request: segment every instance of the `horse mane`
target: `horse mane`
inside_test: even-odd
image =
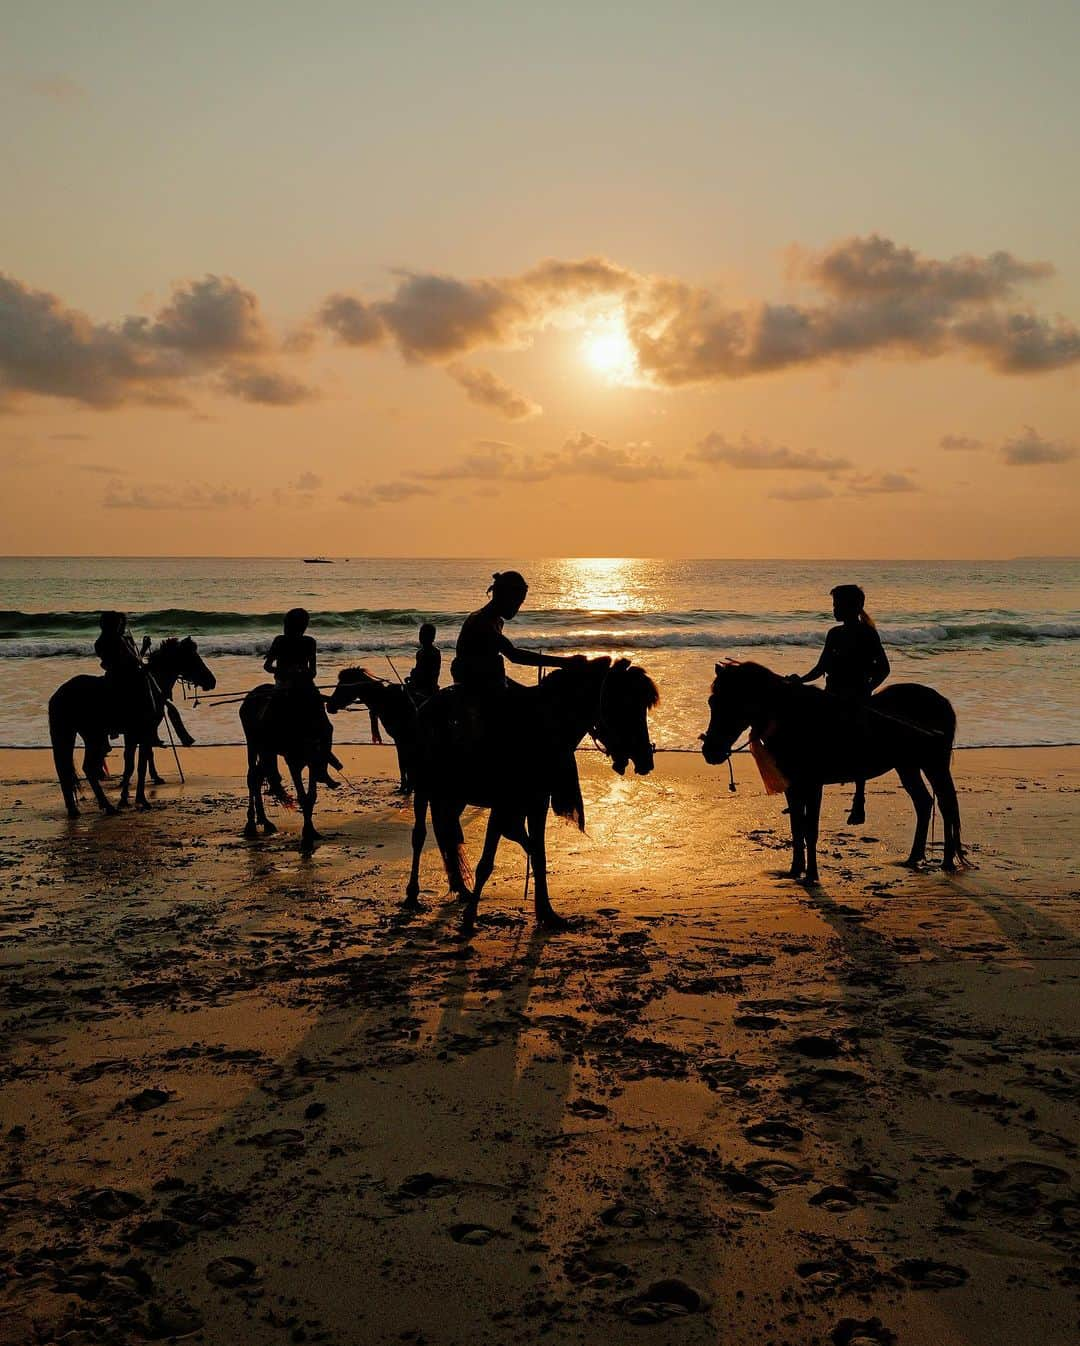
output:
[[[782,680],[779,675],[767,667],[755,661],[744,661],[733,659],[726,659],[716,665],[716,674],[710,689],[711,693],[717,693],[720,689],[720,681],[724,674],[732,670],[737,669],[749,674],[751,678],[756,678],[768,680]]]
[[[660,692],[655,682],[644,669],[631,663],[629,659],[621,658],[612,666],[612,673],[617,672],[624,675],[635,687],[640,689],[646,709],[652,709],[660,703]]]
[[[613,660],[609,655],[592,658],[579,655],[580,663],[576,661],[568,666],[554,670],[543,679],[541,686],[550,683],[557,687],[569,680],[579,671],[596,673],[617,674],[625,678],[636,688],[640,690],[646,708],[651,709],[660,703],[660,693],[656,684],[643,668],[632,664],[628,658],[623,657]]]

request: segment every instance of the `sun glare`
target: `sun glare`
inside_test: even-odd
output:
[[[621,317],[612,317],[587,330],[582,347],[585,359],[592,369],[613,383],[625,384],[633,381],[638,372],[635,350]]]

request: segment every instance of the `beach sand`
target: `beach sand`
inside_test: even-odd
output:
[[[193,750],[183,757],[189,781],[156,789],[153,813],[65,820],[47,752],[0,753],[0,1324],[3,1345],[187,1339],[213,1344],[633,1342],[935,1345],[1074,1342],[1080,1281],[1078,997],[1080,749],[969,751],[956,755],[965,837],[978,868],[957,876],[899,869],[913,827],[908,801],[892,779],[870,783],[866,827],[845,829],[847,790],[826,793],[819,890],[785,880],[787,821],[740,758],[738,793],[696,756],[661,755],[653,777],[618,779],[598,755],[581,756],[589,835],[555,824],[549,833],[553,900],[580,928],[554,938],[537,934],[523,900],[524,858],[504,842],[475,937],[463,943],[434,852],[424,862],[425,912],[408,922],[399,915],[412,819],[395,801],[390,751],[344,749],[349,787],[319,803],[326,840],[310,859],[299,856],[297,816],[275,808],[276,837],[245,843],[240,750]],[[466,829],[475,858],[481,819]]]

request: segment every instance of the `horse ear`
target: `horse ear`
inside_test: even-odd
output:
[[[723,662],[717,662],[714,667],[717,674],[722,673],[724,666],[725,666]]]
[[[622,657],[615,661],[612,667],[612,671],[617,671],[622,672],[628,669],[631,664],[630,658]]]

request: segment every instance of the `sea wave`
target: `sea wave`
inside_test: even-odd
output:
[[[551,614],[535,613],[532,621],[514,628],[515,642],[554,651],[616,652],[649,649],[712,649],[723,650],[792,647],[819,648],[824,640],[825,626],[750,629],[701,620],[677,624],[660,619],[691,614],[648,614],[648,624],[629,624],[613,627],[597,620],[597,614],[578,612],[575,621],[557,625],[543,619]],[[878,627],[885,645],[926,651],[982,648],[991,645],[1025,645],[1080,639],[1080,621],[974,621],[970,622],[930,622],[917,625]],[[364,626],[354,622],[351,633],[326,634],[330,623],[319,623],[319,648],[322,655],[407,654],[415,648],[414,632],[420,614],[409,614],[409,620]],[[90,639],[39,632],[0,639],[0,658],[74,658],[91,656]],[[213,630],[206,632],[195,630],[201,652],[206,656],[257,656],[266,651],[272,632]]]

